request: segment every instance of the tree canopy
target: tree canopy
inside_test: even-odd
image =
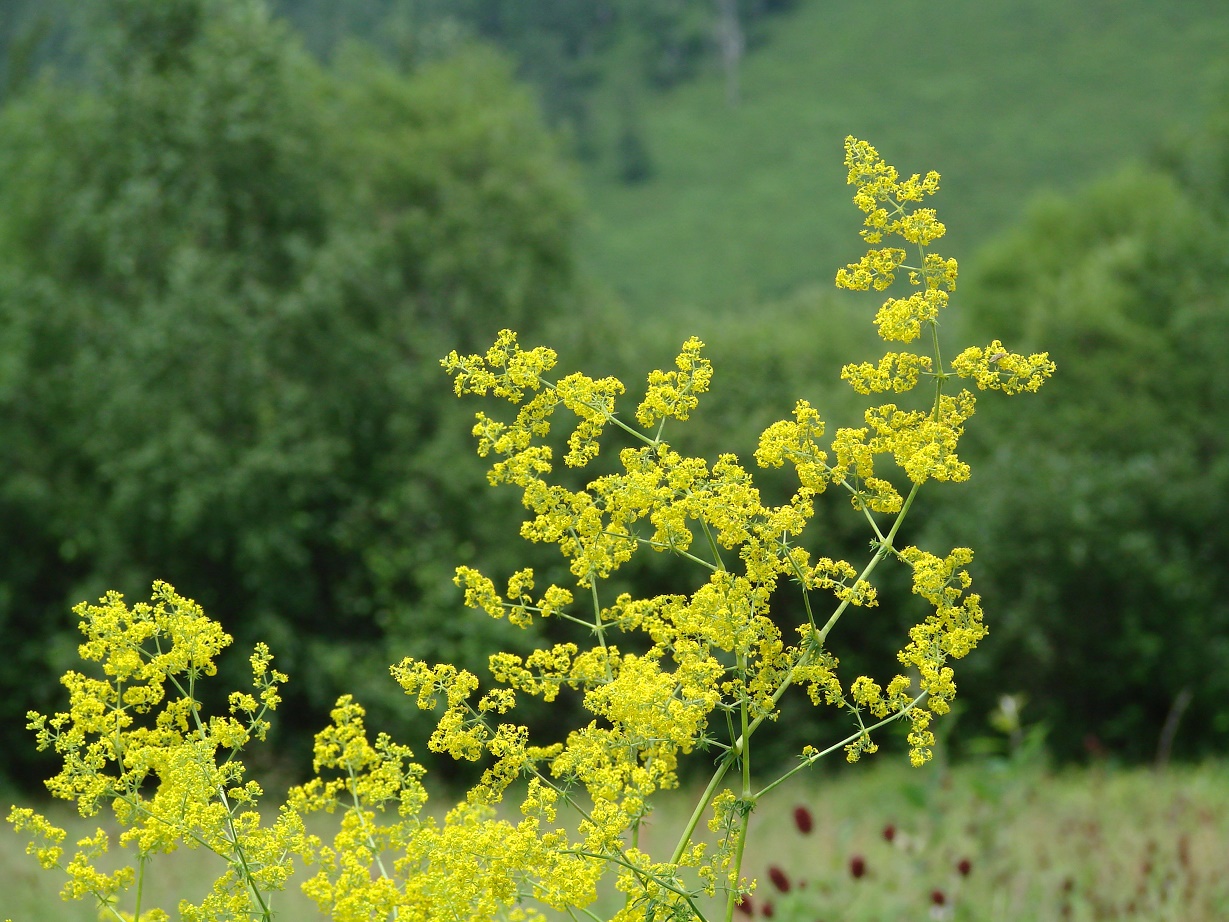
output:
[[[510,64],[489,51],[470,47],[408,75],[357,49],[323,70],[306,55],[288,29],[255,0],[110,0],[99,15],[103,35],[86,84],[43,81],[9,101],[0,117],[0,427],[4,431],[0,521],[7,553],[0,562],[0,621],[14,645],[0,670],[9,753],[26,750],[21,717],[32,698],[54,696],[59,655],[74,644],[68,608],[111,587],[141,593],[154,577],[170,578],[218,612],[241,640],[266,639],[303,682],[292,693],[299,702],[329,703],[361,659],[386,670],[385,640],[394,635],[427,654],[452,657],[470,641],[451,624],[451,567],[485,520],[469,513],[482,474],[468,447],[464,414],[446,408],[438,356],[514,325],[531,331],[570,302],[573,283],[569,236],[576,211],[570,175],[529,96],[513,84]]]

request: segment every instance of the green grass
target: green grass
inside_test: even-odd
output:
[[[1173,132],[1197,127],[1229,80],[1229,5],[1211,0],[1159,4],[1149,0],[1024,0],[923,2],[919,0],[804,0],[797,11],[771,20],[769,42],[744,60],[742,105],[729,108],[721,75],[714,73],[669,94],[644,100],[645,135],[657,172],[639,187],[620,184],[608,159],[585,168],[590,218],[581,239],[584,265],[641,311],[671,310],[681,305],[720,310],[742,309],[817,279],[829,284],[838,264],[860,256],[858,214],[850,203],[841,164],[843,138],[850,133],[867,139],[904,172],[940,170],[945,188],[934,200],[951,232],[938,251],[965,260],[981,241],[1013,222],[1038,190],[1068,190],[1146,152]]]
[[[777,922],[916,920],[1034,922],[1130,919],[1145,922],[1220,922],[1229,917],[1229,764],[1173,768],[1165,773],[1099,768],[1050,774],[983,761],[946,771],[932,766],[916,772],[890,756],[831,774],[806,776],[778,789],[753,815],[744,870],[759,880],[755,903],[773,902]],[[0,832],[0,918],[21,922],[72,922],[97,918],[87,904],[63,904],[56,895],[61,882],[56,873],[39,872],[11,832]],[[173,908],[179,896],[200,897],[221,866],[209,856],[183,850],[169,861],[170,875],[156,879],[152,904]],[[691,803],[677,794],[660,805],[641,841],[651,851],[668,850]],[[288,892],[275,904],[284,920],[321,918],[298,892]],[[793,808],[801,805],[811,810],[815,828],[805,836],[794,827]],[[790,893],[782,894],[770,882],[767,869],[775,864],[791,880]],[[61,812],[52,818],[71,823],[70,833],[91,833],[93,826]],[[865,862],[866,875],[855,880],[849,866],[856,855]],[[936,908],[931,893],[943,891],[945,906]],[[601,910],[611,915],[619,903],[612,897]],[[967,878],[958,872],[961,859],[971,862]],[[888,825],[895,831],[891,842],[883,837]]]
[[[758,902],[774,901],[778,920],[840,919],[849,922],[895,919],[1008,920],[1015,922],[1100,919],[1200,922],[1229,919],[1229,773],[1224,765],[1181,769],[1160,776],[1146,770],[1116,772],[1094,769],[1050,776],[971,764],[949,774],[884,764],[865,774],[854,769],[828,785],[795,788],[793,803],[810,805],[816,825],[806,837],[793,828],[787,804],[779,804],[752,826],[751,865],[759,877]],[[765,873],[771,863],[779,866],[793,882],[789,895],[778,892]],[[855,855],[864,859],[865,876],[856,880],[849,871]],[[935,890],[945,895],[942,910],[931,899]],[[971,873],[963,877],[958,866],[967,858]],[[883,833],[889,825],[895,834],[889,843]]]

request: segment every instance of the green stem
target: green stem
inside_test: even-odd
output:
[[[143,896],[143,888],[148,857],[146,853],[142,852],[138,857],[138,873],[133,922],[140,922],[141,911]]]
[[[700,523],[704,532],[714,559],[715,564],[714,569],[718,571],[725,572],[725,567],[721,557],[719,548],[706,521],[701,520]]]
[[[708,783],[689,819],[671,857],[671,864],[678,864],[704,812],[729,768],[734,757],[732,753],[722,760],[717,769]]]
[[[812,630],[816,630],[814,615],[810,601],[808,590],[805,583],[805,577],[795,560],[791,557],[787,555],[794,573],[802,588],[802,597],[807,618]]]
[[[935,367],[936,383],[941,385],[944,375],[938,333],[938,325],[937,321],[931,321],[932,342],[935,358]]]
[[[892,549],[892,543],[920,487],[919,483],[915,484],[906,499],[891,529],[870,560],[859,575],[856,582],[865,582],[877,567],[879,563]],[[775,706],[788,689],[792,686],[797,669],[810,663],[811,650],[807,649],[799,658],[797,662],[792,665],[771,696],[771,703]],[[818,645],[822,645],[830,631],[850,604],[849,597],[841,601],[817,636]],[[735,743],[734,750],[741,753],[746,743],[758,728],[767,718],[766,714],[754,719],[743,734]]]
[[[234,823],[234,807],[230,802],[223,787],[219,783],[215,790],[219,801],[226,811],[226,833],[223,838],[230,846],[231,856],[237,860],[249,892],[259,907],[262,919],[267,920],[272,918],[271,909],[256,884],[245,850],[239,840],[238,833]],[[186,692],[174,676],[171,679],[176,688],[193,703],[191,709],[194,724],[201,739],[206,740],[209,733],[200,718],[199,710],[195,705],[194,690],[195,676],[189,673],[189,683]]]
[[[816,761],[870,733],[907,715],[925,698],[927,693],[923,692],[904,708],[898,712],[868,727],[864,728],[827,748],[808,757],[797,766],[777,779],[755,794],[753,798],[757,800],[797,773],[813,765]]]
[[[914,484],[894,522],[892,527],[879,545],[871,559],[855,582],[862,582],[868,579],[880,562],[893,548],[893,542],[920,488],[920,484]],[[849,597],[842,600],[819,633],[818,640],[822,644],[850,603]],[[774,701],[778,699],[774,694]]]
[[[712,571],[716,571],[718,567],[712,563],[696,556],[671,544],[654,541],[636,536],[620,535],[608,532],[603,532],[606,536],[625,538],[651,547],[658,550],[668,550],[679,556],[690,560]]]
[[[751,795],[750,782],[750,754],[748,724],[749,713],[746,695],[740,700],[740,740],[743,744],[735,750],[740,758],[743,784],[743,796],[747,797]],[[746,655],[740,655],[740,672],[745,684],[747,671]]]
[[[604,635],[604,626],[601,620],[601,609],[597,587],[597,574],[590,570],[589,579],[594,610],[594,620],[592,627],[597,636],[604,655],[603,660],[607,682],[614,680],[611,669],[609,653]]]
[[[629,870],[641,881],[652,881],[662,888],[682,898],[692,910],[698,922],[707,922],[707,918],[695,904],[691,893],[676,886],[658,876],[645,871],[624,858],[601,854],[582,849],[569,849],[564,853],[605,860],[624,867]]]
[[[351,783],[349,787],[353,805],[352,812],[357,818],[361,829],[371,850],[382,878],[389,879],[389,875],[383,863],[381,855],[362,809],[357,790],[357,775],[352,765],[347,764],[347,772]],[[398,907],[393,907],[392,914],[394,920],[400,917]]]
[[[749,823],[750,809],[743,813],[735,850],[734,867],[734,886],[728,889],[726,907],[725,922],[731,922],[734,910],[739,897],[738,884],[741,878],[741,869]]]
[[[738,892],[738,882],[741,878],[741,867],[749,823],[750,813],[758,799],[751,791],[750,760],[750,736],[748,720],[749,714],[745,695],[740,703],[741,737],[742,745],[740,754],[742,774],[742,804],[740,825],[736,847],[733,868],[734,887],[727,894],[726,922],[731,921]],[[745,657],[740,656],[741,670],[745,678]]]
[[[573,910],[577,909],[590,919],[594,920],[594,922],[604,922],[601,918],[591,911],[586,908],[567,906],[565,910],[571,919],[575,920],[577,918]]]

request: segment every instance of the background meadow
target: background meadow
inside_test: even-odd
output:
[[[1223,761],[1229,742],[1229,152],[1229,12],[1218,2],[970,2],[741,0],[723,17],[708,0],[519,3],[514,0],[107,0],[84,9],[63,0],[9,0],[0,11],[0,619],[9,645],[0,667],[0,778],[20,797],[35,796],[52,767],[34,753],[23,714],[63,707],[57,677],[76,662],[74,604],[114,587],[139,600],[158,577],[202,603],[237,639],[219,688],[242,684],[247,648],[264,639],[291,677],[272,748],[255,767],[296,776],[335,696],[351,690],[368,706],[372,724],[410,743],[446,786],[465,775],[425,757],[426,721],[408,709],[386,666],[406,655],[484,670],[489,650],[524,651],[562,637],[462,616],[451,574],[458,563],[501,574],[532,564],[545,581],[567,579],[558,559],[515,538],[521,514],[514,496],[488,490],[469,438],[471,408],[454,400],[436,358],[483,347],[506,325],[560,350],[562,368],[640,380],[694,333],[706,341],[717,372],[711,396],[673,436],[685,451],[751,455],[758,432],[807,397],[835,427],[859,421],[839,366],[877,356],[868,300],[832,289],[834,270],[862,252],[840,158],[845,135],[865,137],[904,172],[942,172],[940,253],[960,260],[961,286],[944,332],[954,343],[1000,336],[1017,352],[1049,350],[1059,375],[1028,405],[984,400],[963,444],[975,478],[962,488],[928,490],[906,539],[937,551],[968,543],[991,634],[959,673],[961,712],[945,745],[951,765],[906,775],[898,748],[790,794],[815,812],[817,833],[793,840],[790,796],[765,806],[751,867],[767,896],[770,864],[810,884],[775,898],[779,919],[797,902],[807,918],[1127,918],[1208,919],[1229,915],[1215,855],[1228,853]],[[908,587],[886,578],[876,616],[841,624],[846,672],[890,670],[896,636],[916,618]],[[4,837],[1,916],[71,919],[21,857],[14,837]],[[1015,695],[1053,770],[995,760],[984,751],[1004,694]],[[803,743],[843,736],[844,724],[790,699],[768,758],[785,764]],[[816,518],[824,555],[860,555],[868,538],[850,509],[834,499]],[[656,593],[676,586],[669,561],[652,559],[625,572],[625,588]],[[874,890],[848,873],[852,854],[864,854]],[[532,728],[549,736],[562,718],[530,710]],[[951,869],[966,852],[974,865],[967,879]]]
[[[1223,765],[1185,766],[1157,774],[1100,767],[1052,773],[1026,763],[1001,760],[951,768],[933,766],[918,770],[881,760],[851,769],[803,777],[757,808],[750,829],[745,868],[758,884],[749,909],[735,918],[869,922],[890,918],[1043,922],[1143,919],[1179,922],[1215,922],[1229,911],[1229,779]],[[0,894],[0,915],[25,922],[84,922],[98,918],[90,905],[60,902],[58,876],[39,871],[12,835],[4,837],[0,867],[7,885]],[[173,908],[181,896],[205,894],[221,867],[215,856],[184,850],[161,860],[146,892],[146,905]],[[651,849],[658,834],[668,849],[698,790],[664,797],[642,838]],[[294,888],[274,897],[273,907],[283,918],[309,920],[325,918]],[[96,825],[59,808],[51,816],[75,834],[92,834]],[[620,895],[608,891],[594,911],[612,914],[621,904]],[[812,823],[809,833],[801,832],[794,812],[804,807]],[[438,802],[430,812],[441,817],[445,808]],[[316,823],[313,830],[325,834],[328,826]]]

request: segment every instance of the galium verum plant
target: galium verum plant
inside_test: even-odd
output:
[[[50,783],[53,794],[77,798],[84,814],[110,802],[143,871],[147,858],[180,842],[207,847],[225,858],[227,870],[202,906],[181,905],[183,919],[271,918],[268,893],[282,885],[292,853],[318,868],[303,888],[334,920],[542,919],[544,908],[594,920],[599,882],[608,871],[623,899],[614,921],[728,919],[756,884],[741,873],[748,821],[758,801],[787,778],[838,749],[851,761],[876,750],[875,731],[906,719],[911,762],[921,766],[932,756],[932,719],[947,712],[956,689],[949,661],[964,657],[986,633],[978,596],[969,592],[971,550],[956,547],[944,556],[895,544],[902,524],[927,480],[963,481],[970,472],[955,450],[976,398],[958,382],[1011,394],[1036,390],[1055,368],[1046,355],[1014,355],[996,340],[943,361],[937,327],[957,280],[956,262],[928,251],[945,228],[921,201],[938,189],[938,173],[902,179],[867,142],[848,138],[845,162],[871,250],[836,274],[839,288],[884,291],[903,274],[911,293],[886,300],[874,320],[883,339],[921,351],[889,351],[879,362],[846,365],[841,375],[861,395],[921,393],[909,405],[870,405],[861,428],[839,428],[823,448],[824,421],[806,400],[762,433],[754,458],[759,467],[793,467],[799,487],[784,505],[765,505],[748,469],[731,453],[710,462],[680,454],[666,438],[668,427],[687,420],[711,382],[712,368],[696,338],[684,343],[673,370],[652,372],[632,422],[617,413],[623,382],[576,373],[552,378],[557,354],[545,347],[526,349],[506,330],[485,354],[444,358],[458,395],[495,396],[515,409],[502,420],[479,411],[474,432],[492,484],[518,487],[529,512],[521,536],[559,545],[576,585],[539,591],[529,568],[509,575],[502,593],[490,577],[464,566],[456,571],[467,605],[525,628],[540,618],[573,625],[576,638],[521,656],[500,652],[489,657],[490,683],[451,665],[404,659],[391,673],[420,708],[441,714],[427,746],[459,760],[486,762],[480,780],[441,821],[423,813],[428,796],[410,750],[382,734],[370,742],[359,703],[343,696],[315,746],[315,778],[292,791],[277,821],[267,828],[250,808],[259,793],[234,755],[262,732],[280,680],[263,648],[253,657],[259,700],[237,693],[230,717],[203,719],[192,687],[222,645],[219,627],[176,632],[166,613],[193,610],[166,586],[155,587],[155,605],[126,610],[117,596],[81,609],[87,659],[106,649],[104,681],[68,674],[73,709],[49,719],[31,715],[40,743],[64,754],[65,770]],[[876,605],[873,573],[886,562],[905,566],[931,611],[907,633],[895,677],[840,679],[830,637],[849,609]],[[753,742],[793,688],[850,716],[850,733],[839,741],[805,746],[795,767],[759,788],[753,783]],[[702,751],[716,766],[669,854],[651,855],[640,846],[655,794],[677,787],[680,758]],[[846,496],[873,536],[869,558],[857,565],[809,551],[803,537],[817,498],[831,487]],[[702,583],[692,592],[641,598],[605,591],[610,575],[644,549],[674,554],[698,568]],[[511,716],[521,695],[552,701],[566,688],[580,694],[591,722],[538,746]],[[563,462],[582,469],[597,456],[603,435],[624,439],[618,469],[574,490],[551,480],[555,458],[547,439],[562,407],[574,416]],[[93,893],[115,918],[165,918],[139,907],[131,917],[112,908],[132,874],[107,877],[91,870],[103,837],[69,862],[69,897]],[[33,812],[14,809],[13,822],[35,833],[30,849],[49,867],[59,864],[62,833]],[[769,602],[783,583],[797,588],[806,619],[785,631],[769,615]],[[304,832],[303,816],[340,810],[340,828],[330,845]],[[134,729],[133,720],[159,707],[152,728]],[[498,810],[515,790],[519,820]],[[163,703],[168,681],[179,697]]]

